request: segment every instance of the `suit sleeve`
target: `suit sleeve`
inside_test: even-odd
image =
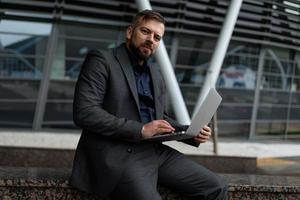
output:
[[[73,105],[73,119],[75,124],[81,128],[100,135],[107,137],[129,141],[134,142],[139,142],[141,138],[141,130],[143,125],[140,122],[117,117],[109,113],[102,107],[107,89],[107,84],[110,74],[109,64],[105,58],[104,54],[94,49],[93,51],[89,52],[84,62],[76,84]]]

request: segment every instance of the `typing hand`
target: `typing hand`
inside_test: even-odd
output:
[[[211,133],[211,128],[207,126],[204,126],[200,131],[198,135],[194,138],[195,141],[199,143],[204,143],[210,139],[212,132]]]
[[[143,126],[142,131],[142,138],[149,138],[155,135],[167,132],[171,132],[176,130],[166,121],[164,120],[155,120],[153,121],[148,123]]]

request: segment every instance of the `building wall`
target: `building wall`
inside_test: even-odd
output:
[[[35,1],[23,0],[16,1],[2,0],[1,4],[0,39],[1,43],[0,56],[0,127],[25,128],[75,128],[72,121],[72,102],[75,82],[85,55],[91,49],[105,49],[113,47],[124,41],[124,31],[136,11],[136,7],[133,0],[89,1],[71,1],[67,0],[45,1],[39,0]],[[300,3],[294,0],[286,1],[268,1],[244,0],[234,32],[222,68],[217,85],[219,91],[223,97],[223,101],[218,111],[219,132],[221,136],[250,137],[250,123],[256,124],[254,137],[272,137],[291,138],[300,136],[299,120],[300,96],[299,92],[300,80],[300,22],[299,11]],[[167,21],[164,40],[186,103],[191,114],[197,100],[230,0],[219,1],[193,0],[151,0],[152,8],[162,13]],[[258,75],[258,64],[260,59],[264,60],[260,86],[256,84]],[[259,56],[263,49],[267,51],[265,58]],[[255,95],[259,94],[259,101],[255,104]],[[257,109],[257,115],[253,116],[253,108]]]

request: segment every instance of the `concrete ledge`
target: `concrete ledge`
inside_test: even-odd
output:
[[[0,198],[4,200],[25,199],[64,200],[105,200],[89,194],[77,190],[68,185],[67,181],[49,181],[33,180],[29,179],[9,180],[11,179],[5,180],[1,179],[0,182]],[[264,199],[273,200],[277,200],[281,199],[288,200],[298,200],[300,197],[299,187],[291,186],[283,188],[281,187],[252,186],[251,186],[231,185],[229,187],[229,200],[250,200],[257,199],[266,200]],[[179,194],[166,188],[159,187],[159,191],[161,195],[164,200],[183,200],[186,199]]]
[[[37,167],[60,168],[71,168],[75,151],[76,150],[64,149],[49,149],[39,148],[17,147],[0,147],[0,166],[15,167]],[[248,157],[247,158],[228,156],[201,155],[200,155],[187,155],[188,157],[211,170],[215,172],[222,173],[246,173],[248,174],[257,172],[257,162],[256,158],[252,158]]]
[[[33,199],[78,200],[76,199],[90,200],[99,199],[94,196],[78,191],[70,186],[67,181],[70,174],[74,153],[74,149],[51,149],[39,148],[17,147],[0,147],[0,199],[8,200],[21,199]],[[187,155],[192,159],[224,177],[229,186],[229,199],[234,200],[266,199],[271,200],[296,200],[300,199],[300,176],[280,176],[258,175],[250,175],[262,172],[257,169],[257,158],[246,158],[230,156],[198,155]],[[163,199],[174,200],[182,200],[185,199],[177,193],[166,188],[158,187]],[[279,160],[262,160],[263,164],[266,166],[282,160]],[[296,157],[294,161],[299,161]],[[289,160],[288,164],[292,163]]]
[[[67,179],[70,171],[69,169],[23,168],[0,168],[0,199],[6,200],[23,199],[66,200],[104,200],[95,196],[79,191],[69,185]],[[262,200],[278,200],[282,199],[287,200],[296,200],[300,199],[300,180],[292,177],[280,177],[244,175],[221,174],[229,184],[229,200],[251,200],[255,199]],[[186,199],[176,192],[159,186],[159,191],[164,200],[184,200]],[[272,184],[264,184],[271,180],[272,180]]]
[[[263,158],[247,157],[227,156],[205,155],[185,155],[198,163],[211,170],[218,173],[242,174],[279,175],[287,175],[300,177],[300,157]],[[35,167],[58,168],[71,168],[75,151],[70,149],[51,149],[39,148],[17,147],[0,147],[0,166],[13,167]]]

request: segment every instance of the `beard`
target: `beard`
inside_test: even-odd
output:
[[[138,60],[147,60],[153,55],[152,53],[148,54],[147,53],[142,51],[135,45],[133,41],[131,41],[129,45],[129,47],[131,51],[134,55],[135,56],[136,56]],[[145,42],[141,44],[141,46],[145,46],[149,48],[150,50],[151,48],[151,43],[150,45],[148,41],[145,41]]]

